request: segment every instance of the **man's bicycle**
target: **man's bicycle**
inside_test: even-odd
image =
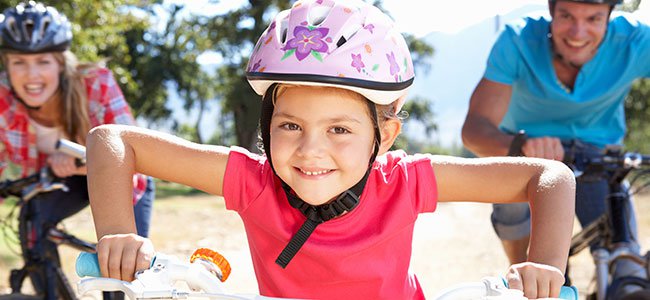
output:
[[[95,244],[75,237],[56,224],[35,224],[34,215],[39,195],[55,191],[67,191],[65,180],[54,176],[48,167],[41,169],[38,173],[16,180],[8,180],[0,183],[0,196],[4,198],[11,196],[16,198],[12,208],[1,223],[2,229],[12,236],[17,236],[21,254],[24,264],[21,268],[10,271],[9,282],[12,294],[0,295],[0,300],[15,299],[77,299],[75,291],[62,269],[57,249],[48,247],[40,251],[36,248],[42,245],[41,241],[47,240],[57,245],[65,245],[83,252],[95,252]],[[78,165],[85,164],[85,147],[62,139],[57,145],[57,150],[77,158]],[[23,287],[28,277],[33,287],[34,295],[23,294]]]
[[[584,228],[572,238],[569,256],[573,256],[590,246],[595,265],[595,291],[587,298],[600,300],[609,299],[625,299],[625,289],[635,286],[639,289],[650,290],[650,281],[646,278],[650,272],[650,251],[642,256],[632,252],[627,247],[619,247],[615,241],[620,234],[627,234],[627,218],[620,219],[630,213],[623,204],[627,202],[630,197],[650,185],[650,181],[647,176],[650,172],[650,156],[632,152],[626,152],[618,148],[608,148],[602,156],[594,158],[583,158],[579,163],[584,166],[584,171],[576,173],[576,179],[586,175],[608,179],[609,193],[606,199],[608,210],[595,221]],[[614,279],[612,277],[613,268],[619,260],[627,260],[644,268],[646,276],[626,276]],[[629,188],[622,184],[625,180],[629,180]]]

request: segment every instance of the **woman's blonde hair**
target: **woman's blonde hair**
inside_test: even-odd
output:
[[[59,120],[57,120],[57,124],[72,140],[85,145],[85,138],[91,127],[88,110],[87,89],[86,91],[85,77],[90,70],[100,67],[100,64],[90,63],[80,64],[76,56],[70,50],[62,52],[57,52],[53,53],[57,62],[63,66],[58,93],[59,93],[61,102],[59,114]]]

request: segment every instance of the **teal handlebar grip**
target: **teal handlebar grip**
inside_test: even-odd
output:
[[[75,266],[76,272],[79,277],[101,277],[101,272],[99,266],[97,255],[96,253],[81,252],[78,256],[76,260]],[[150,268],[154,264],[156,257],[151,262]]]
[[[76,260],[75,266],[76,272],[79,277],[84,277],[88,276],[93,277],[101,277],[101,274],[98,261],[97,254],[85,252],[81,252],[78,256]]]
[[[579,296],[577,288],[574,286],[562,286],[560,292],[559,298],[561,299],[568,300],[579,300],[578,296]],[[506,279],[502,277],[503,282],[506,287],[508,287],[508,284]]]

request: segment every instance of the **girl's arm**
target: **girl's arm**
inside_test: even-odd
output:
[[[575,178],[570,169],[561,162],[543,159],[514,157],[495,157],[471,159],[441,156],[434,156],[432,163],[436,175],[439,197],[439,201],[471,201],[491,203],[506,203],[528,201],[531,208],[531,237],[528,261],[551,266],[563,271],[566,267],[574,219],[575,193]],[[526,292],[526,275],[521,275]]]
[[[132,195],[133,188],[132,177],[134,173],[138,172],[165,180],[181,183],[215,195],[222,195],[222,184],[229,152],[227,147],[203,145],[194,143],[166,134],[133,126],[117,125],[102,125],[91,130],[87,139],[87,161],[89,196],[98,239],[98,252],[103,276],[121,279],[131,279],[136,267],[145,265],[141,247],[143,243],[140,239],[128,236],[119,236],[119,234],[134,234],[136,230],[133,212]],[[114,235],[104,239],[108,235]]]

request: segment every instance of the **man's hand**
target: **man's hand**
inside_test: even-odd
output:
[[[564,150],[561,143],[560,139],[552,137],[539,137],[537,138],[528,138],[522,148],[523,154],[528,157],[534,157],[554,160],[561,161],[564,159]]]

